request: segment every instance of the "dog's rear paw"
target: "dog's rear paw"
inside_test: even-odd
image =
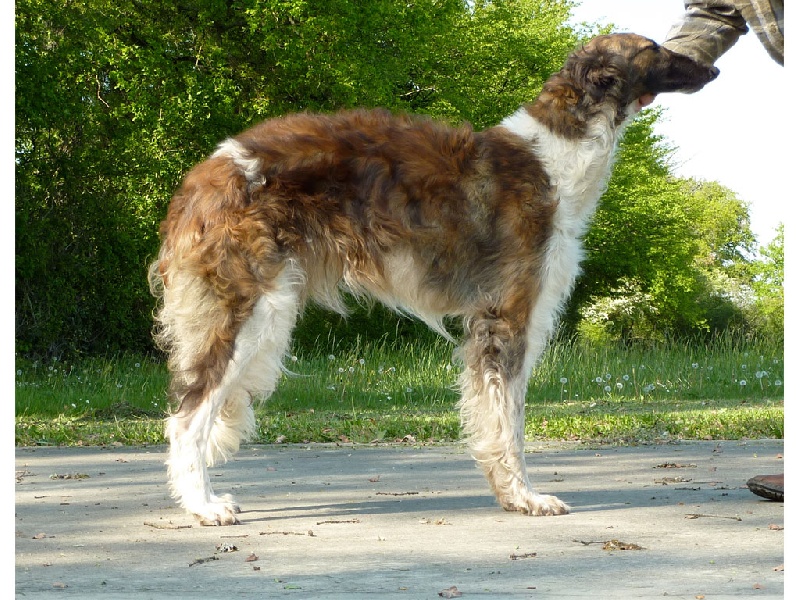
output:
[[[194,510],[193,513],[200,523],[205,526],[222,526],[239,524],[239,519],[235,516],[242,511],[239,506],[230,494],[226,494],[220,497],[212,495],[212,501],[199,510]]]
[[[511,501],[503,502],[503,509],[511,511],[518,511],[531,516],[548,516],[568,514],[570,511],[570,507],[555,496],[539,494],[529,490],[526,494],[517,494],[515,498]]]

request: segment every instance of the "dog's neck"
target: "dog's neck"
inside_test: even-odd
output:
[[[599,102],[577,84],[564,70],[551,76],[545,83],[542,90],[536,100],[525,107],[534,118],[555,133],[569,139],[585,139],[589,133],[589,128],[601,117],[608,118],[609,127],[616,129],[623,128],[634,111],[634,105],[628,106],[622,105],[610,93],[605,101]]]
[[[623,107],[624,119],[620,119],[620,111],[610,105],[595,106],[592,110],[583,110],[580,92],[555,77],[550,79],[535,103],[524,106],[501,122],[501,126],[533,143],[535,153],[542,162],[556,190],[560,216],[556,225],[577,236],[583,234],[609,179],[618,141],[635,111],[633,106]]]

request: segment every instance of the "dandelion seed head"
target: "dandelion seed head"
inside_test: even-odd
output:
[[[747,385],[747,381],[744,379],[743,379],[739,381],[739,385],[743,387]]]
[[[361,366],[364,366],[365,364],[365,360],[364,358],[360,358],[359,361],[358,361]]]
[[[329,354],[331,355],[328,355],[328,360],[331,361],[335,360],[335,356],[333,354]]]
[[[616,385],[616,387],[618,390],[622,390],[624,386],[625,385],[621,382],[617,382]]]
[[[602,377],[599,377],[599,376],[595,378],[595,382],[598,383],[602,383],[603,381]]]
[[[565,377],[561,377],[559,381],[560,381],[561,384],[566,384],[568,381],[569,380]]]
[[[607,393],[611,392],[611,386],[607,385],[604,387],[604,391]]]
[[[692,363],[692,365],[691,365],[693,369],[697,369],[699,367],[698,363],[694,362],[696,363]]]
[[[627,382],[630,378],[628,374],[624,374],[622,377],[623,380]]]

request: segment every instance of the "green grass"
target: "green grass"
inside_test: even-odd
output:
[[[526,434],[529,440],[577,440],[622,443],[683,439],[783,438],[783,350],[780,345],[722,336],[709,345],[671,342],[654,347],[599,347],[559,341],[549,349],[528,385]],[[443,341],[418,345],[360,344],[347,351],[327,355],[324,351],[287,358],[286,367],[291,373],[283,377],[277,392],[257,409],[258,430],[255,442],[363,442],[413,439],[419,442],[455,440],[459,438],[456,383],[458,368],[452,360],[452,347]],[[70,364],[60,362],[38,363],[18,358],[16,366],[16,445],[162,444],[168,374],[163,364],[151,358],[120,356],[113,359],[92,359]]]

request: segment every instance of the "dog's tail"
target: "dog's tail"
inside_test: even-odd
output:
[[[241,325],[250,315],[259,296],[269,289],[282,266],[266,260],[267,255],[275,252],[274,241],[267,223],[246,215],[242,209],[247,203],[247,182],[240,168],[228,156],[214,156],[191,171],[173,198],[166,218],[161,226],[162,245],[157,259],[150,265],[148,276],[150,288],[159,304],[155,318],[154,338],[158,346],[168,354],[170,367],[174,375],[172,391],[183,410],[190,411],[203,400],[208,391],[218,386],[233,355],[235,337]]]

